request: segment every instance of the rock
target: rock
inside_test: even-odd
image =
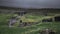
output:
[[[12,17],[9,21],[9,27],[13,26],[17,21],[15,18],[16,17]]]
[[[53,32],[55,31],[48,29],[44,29],[46,30],[42,30],[42,31],[38,33],[43,34],[56,34],[56,32]]]
[[[56,22],[60,22],[60,16],[58,16],[54,17],[54,18]]]
[[[37,24],[37,22],[24,22],[20,23],[21,24],[17,27],[22,27],[29,26]]]
[[[54,21],[50,18],[51,19],[43,19],[42,22],[52,22]]]

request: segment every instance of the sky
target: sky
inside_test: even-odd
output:
[[[6,6],[11,7],[24,8],[60,8],[60,0],[0,0],[0,6]]]

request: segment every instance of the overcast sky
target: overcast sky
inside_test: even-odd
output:
[[[30,8],[60,8],[60,0],[0,0],[0,6],[4,6],[13,7],[17,7]]]

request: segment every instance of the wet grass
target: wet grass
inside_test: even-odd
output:
[[[17,27],[13,27],[9,28],[10,27],[5,27],[1,26],[0,29],[0,34],[37,34],[40,29],[40,31],[46,28],[49,28],[53,30],[57,30],[55,31],[59,33],[60,27],[60,23],[43,23],[38,25],[37,25],[24,28]]]

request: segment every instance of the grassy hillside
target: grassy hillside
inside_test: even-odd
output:
[[[9,18],[10,18],[15,14],[0,14],[0,34],[38,34],[40,30],[41,31],[47,28],[49,28],[56,31],[56,34],[59,34],[60,32],[60,22],[42,22],[44,23],[39,22],[39,23],[34,25],[22,27],[13,27],[9,28],[8,26],[8,22]],[[30,15],[32,14],[27,14],[23,16],[20,18],[24,21],[22,22],[37,22],[41,20],[43,20],[41,19],[47,16],[43,16],[39,15],[41,16],[37,15],[32,15],[34,14]]]

